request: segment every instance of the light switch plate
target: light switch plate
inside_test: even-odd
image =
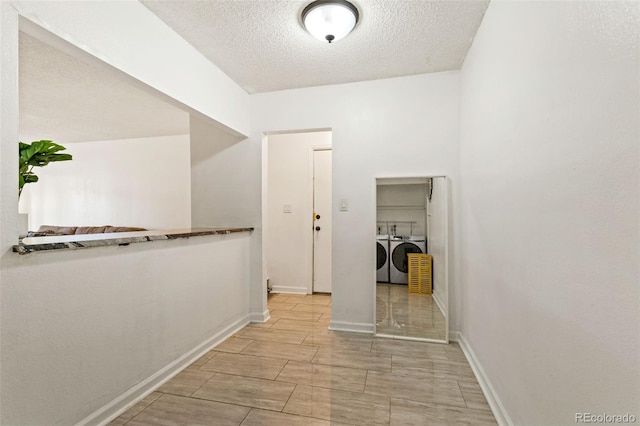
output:
[[[339,205],[339,210],[342,211],[348,211],[348,200],[346,199],[341,199]]]
[[[284,204],[283,207],[283,213],[292,213],[292,205],[290,204]]]

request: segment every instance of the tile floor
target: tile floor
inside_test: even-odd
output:
[[[275,425],[279,426],[362,425],[496,425],[495,420],[468,363],[457,343],[448,345],[378,338],[363,334],[328,331],[331,297],[326,295],[294,295],[277,294],[269,296],[269,307],[272,317],[266,324],[251,324],[209,352],[115,420],[112,425]]]
[[[396,335],[441,340],[445,340],[446,320],[430,294],[409,294],[407,285],[402,285],[378,283],[376,295],[376,333],[381,334]]]

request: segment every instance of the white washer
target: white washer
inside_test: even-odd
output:
[[[377,268],[377,282],[389,282],[389,260],[390,256],[389,251],[389,235],[376,235]]]
[[[394,284],[408,284],[408,259],[407,254],[412,253],[426,253],[427,246],[425,236],[391,236],[390,239],[390,282]]]

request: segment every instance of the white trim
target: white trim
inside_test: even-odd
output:
[[[269,272],[267,250],[268,240],[268,195],[268,137],[266,133],[261,134],[261,219],[260,258],[262,264],[261,277],[263,285],[267,287],[267,281],[270,277]],[[260,299],[260,306],[256,306],[257,310],[262,309],[268,310],[268,293]],[[254,304],[249,305],[253,308]]]
[[[510,426],[514,425],[502,402],[477,358],[473,350],[464,336],[461,332],[450,332],[450,339],[458,342],[470,365],[488,403],[499,426]]]
[[[444,231],[446,236],[444,241],[445,257],[445,266],[444,270],[445,276],[445,286],[444,297],[446,303],[438,307],[447,309],[442,311],[445,318],[445,340],[449,343],[449,328],[450,326],[448,305],[450,284],[449,279],[449,270],[450,266],[449,257],[449,243],[450,239],[449,230],[449,200],[451,196],[449,186],[449,179],[447,176],[443,176],[445,200],[444,204],[445,208],[444,215]],[[433,191],[433,178],[431,178],[431,191]]]
[[[435,292],[432,292],[432,297],[442,314],[445,318],[447,317],[446,313],[445,313],[443,301],[438,297],[439,293]]]
[[[445,263],[444,268],[445,274],[444,278],[445,286],[444,295],[445,301],[439,300],[435,297],[433,297],[440,310],[445,318],[445,338],[444,343],[448,343],[451,337],[449,329],[450,325],[448,310],[443,308],[448,307],[449,293],[450,284],[449,281],[449,219],[449,200],[450,196],[449,183],[449,179],[447,175],[425,175],[421,176],[400,174],[394,175],[386,175],[382,176],[376,175],[374,178],[374,203],[373,207],[376,212],[376,220],[377,218],[377,186],[379,180],[392,179],[423,179],[443,178],[445,198],[444,224],[445,232],[445,251],[444,259]],[[389,335],[379,334],[376,333],[377,294],[376,272],[374,269],[373,273],[374,277],[373,308],[373,331],[374,335],[387,337]],[[374,263],[377,255],[376,246],[372,244],[372,248]],[[426,228],[424,233],[427,234]],[[440,343],[443,341],[435,341]]]
[[[75,426],[93,424],[106,425],[179,373],[206,353],[218,345],[241,329],[249,323],[249,315],[243,315],[224,328],[217,332],[211,337],[174,361],[170,363],[134,386],[88,416],[78,422]]]
[[[400,340],[404,340],[422,342],[447,344],[450,342],[440,339],[435,339],[418,337],[414,337],[402,335],[396,335],[381,333],[377,333],[374,337],[379,337]]]
[[[363,333],[372,334],[374,333],[374,324],[370,323],[358,323],[342,321],[337,321],[331,320],[329,326],[329,330],[336,331],[343,331]]]
[[[266,323],[270,318],[270,313],[268,309],[261,313],[259,312],[254,312],[249,314],[249,316],[250,322],[255,323]]]
[[[325,128],[321,128],[299,129],[284,130],[266,131],[262,133],[267,136],[274,135],[292,134],[303,133],[315,133],[319,132],[332,131],[332,127],[327,127]]]
[[[306,287],[281,286],[276,285],[272,285],[272,289],[271,293],[275,293],[298,294],[311,294],[307,289]]]

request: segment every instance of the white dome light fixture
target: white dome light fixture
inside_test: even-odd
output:
[[[341,39],[348,35],[353,29],[357,23],[359,18],[359,13],[356,7],[351,3],[345,0],[316,0],[305,7],[302,13],[302,22],[309,33],[319,40],[330,43]]]

